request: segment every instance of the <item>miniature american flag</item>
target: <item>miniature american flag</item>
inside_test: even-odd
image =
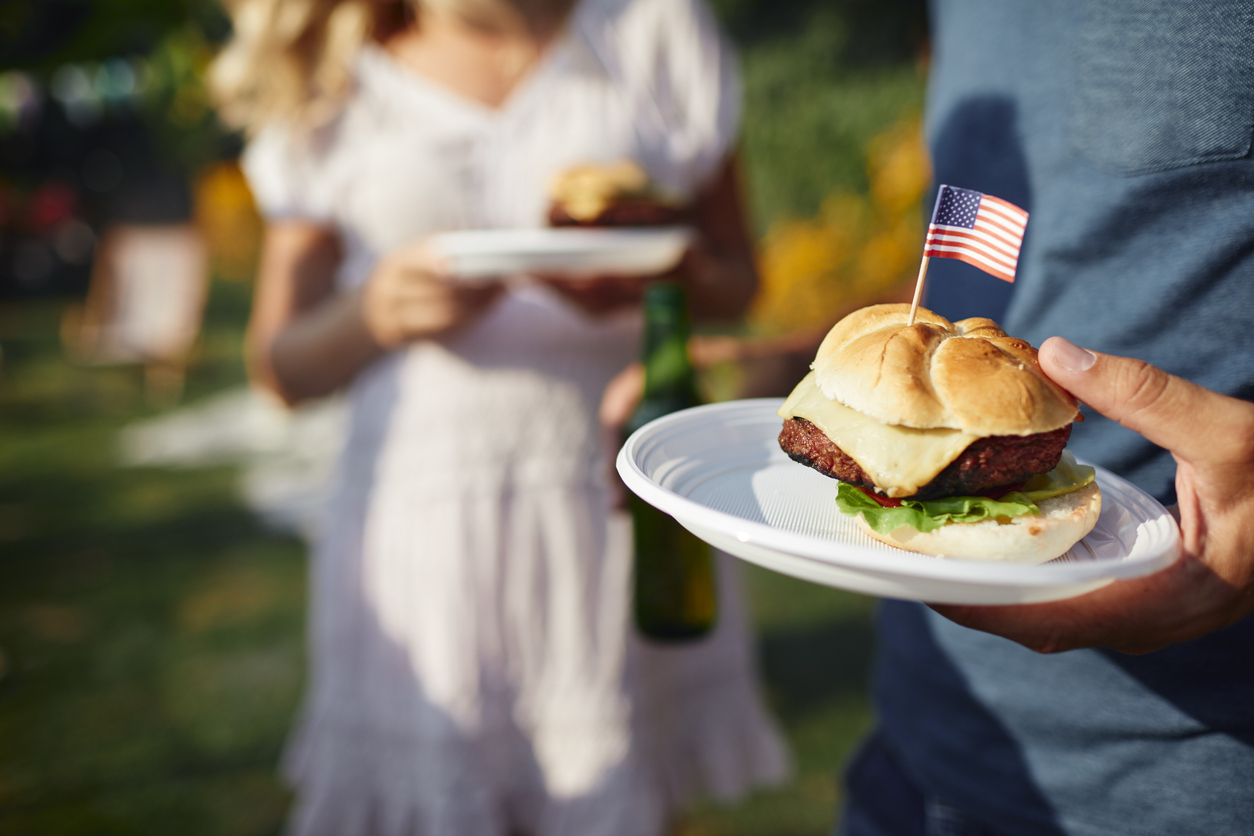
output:
[[[996,277],[1012,283],[1029,213],[1008,202],[976,191],[941,185],[924,247],[924,255],[958,259],[983,270]]]

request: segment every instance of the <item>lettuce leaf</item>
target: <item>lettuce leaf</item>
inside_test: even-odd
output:
[[[1058,466],[1046,473],[1037,475],[1029,479],[1018,493],[1035,502],[1072,492],[1086,486],[1095,480],[1095,471],[1093,467],[1078,464],[1070,451],[1064,450]]]
[[[1077,490],[1091,483],[1096,476],[1093,468],[1077,464],[1070,452],[1064,451],[1062,460],[1054,470],[1029,479],[1020,491],[1011,492],[996,500],[985,497],[963,496],[924,501],[903,499],[900,507],[883,507],[854,486],[844,483],[839,484],[837,496],[838,509],[847,516],[862,515],[870,527],[883,535],[903,526],[910,526],[922,532],[930,532],[948,523],[973,523],[998,517],[1011,518],[1040,512],[1037,502]]]
[[[978,522],[999,516],[1010,517],[1039,513],[1039,508],[1029,500],[1017,501],[993,500],[985,497],[965,496],[923,501],[903,500],[899,507],[883,507],[854,486],[842,482],[838,489],[837,500],[838,510],[849,516],[862,515],[871,528],[884,535],[902,526],[910,526],[922,532],[930,532],[949,522],[964,523]]]

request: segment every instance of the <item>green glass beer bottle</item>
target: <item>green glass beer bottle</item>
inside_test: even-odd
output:
[[[633,494],[629,494],[635,543],[634,564],[634,611],[637,627],[645,638],[668,643],[697,639],[709,632],[715,622],[717,605],[713,560],[709,546],[690,533],[671,517],[648,504]],[[676,284],[661,283],[650,286],[644,298],[644,336],[641,356],[646,376],[643,397],[625,426],[625,436],[658,417],[699,404],[696,381],[688,350],[690,328],[683,289]]]

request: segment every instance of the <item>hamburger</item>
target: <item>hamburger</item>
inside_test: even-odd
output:
[[[886,304],[859,309],[836,324],[821,343],[810,372],[795,388],[778,412],[784,422],[778,443],[791,458],[839,481],[837,507],[872,538],[907,550],[948,557],[1040,563],[1062,554],[1094,528],[1102,501],[1093,468],[1078,465],[1065,448],[1074,422],[1082,419],[1075,399],[1041,372],[1034,347],[1010,336],[991,320],[977,317],[953,323],[920,307],[913,325],[907,326],[910,304]]]
[[[678,203],[655,187],[645,171],[633,161],[624,160],[609,164],[585,164],[568,169],[555,176],[549,187],[550,206],[549,223],[555,227],[615,227],[672,225],[683,221],[683,214]]]

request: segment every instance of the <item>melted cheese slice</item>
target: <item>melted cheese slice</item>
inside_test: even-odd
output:
[[[920,429],[881,423],[823,395],[810,372],[793,391],[777,413],[782,418],[803,418],[820,429],[864,470],[881,492],[890,497],[911,496],[934,478],[979,437],[948,428]]]

